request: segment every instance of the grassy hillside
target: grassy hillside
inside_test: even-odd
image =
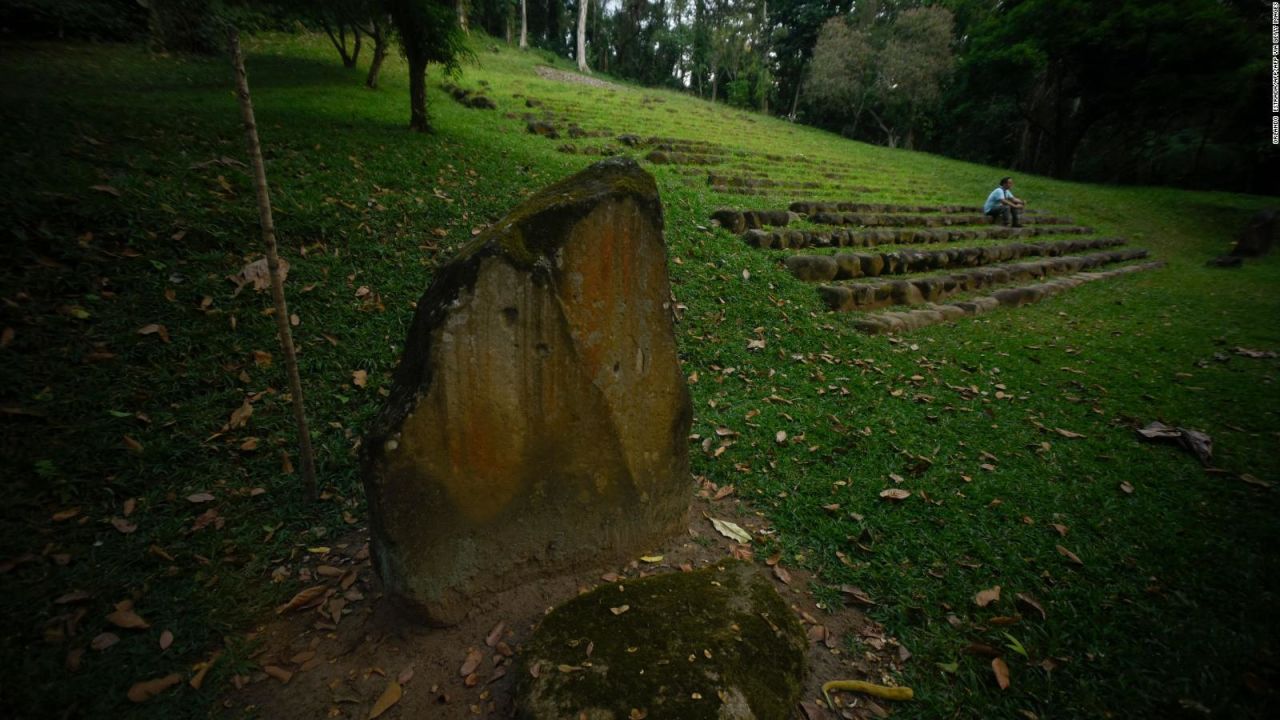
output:
[[[842,583],[861,586],[877,603],[866,609],[912,651],[895,681],[915,687],[918,700],[895,710],[902,717],[1264,717],[1276,704],[1277,566],[1280,409],[1276,358],[1247,358],[1234,348],[1280,351],[1280,258],[1273,256],[1233,271],[1204,268],[1266,198],[1150,188],[1109,188],[1018,176],[1017,191],[1037,206],[1149,249],[1167,268],[1084,285],[1041,303],[891,337],[861,335],[780,264],[790,251],[754,249],[708,220],[719,206],[781,208],[798,199],[977,204],[1007,171],[844,141],[832,135],[662,91],[562,83],[536,73],[550,59],[481,41],[458,84],[487,91],[498,110],[466,109],[430,81],[435,135],[408,134],[404,66],[392,57],[379,92],[367,91],[318,38],[270,37],[248,41],[249,70],[289,277],[290,299],[325,493],[319,506],[306,505],[283,456],[294,446],[268,295],[235,290],[227,278],[259,254],[255,206],[225,61],[153,56],[131,46],[1,44],[0,121],[3,254],[0,442],[8,491],[0,542],[3,576],[0,704],[27,718],[206,715],[231,676],[254,668],[244,630],[300,587],[295,576],[271,583],[271,572],[365,521],[354,450],[391,377],[415,302],[441,263],[526,194],[597,159],[580,151],[604,145],[643,158],[615,137],[625,133],[711,143],[723,162],[710,166],[647,165],[663,192],[674,295],[685,308],[677,329],[701,438],[724,426],[739,434],[719,456],[692,445],[694,474],[736,489],[777,531],[757,552],[816,572],[815,596],[835,606]],[[187,669],[220,647],[226,652],[199,692],[186,687],[135,707],[123,697],[131,682]],[[1214,439],[1214,473],[1174,446],[1139,443],[1133,429],[1154,420],[1207,431]],[[524,112],[547,113],[597,136],[552,141],[525,132]],[[706,173],[766,177],[784,184],[751,198],[711,190]],[[151,624],[146,630],[114,629],[104,618],[125,599]],[[1002,692],[991,675],[990,647],[1010,664],[1012,685]],[[225,427],[247,398],[255,410],[247,427]],[[973,595],[999,584],[1001,600],[979,609]],[[878,496],[895,485],[913,493],[899,504]],[[120,639],[102,651],[89,645],[105,631]],[[156,643],[167,628],[175,639],[163,653]],[[1014,600],[1029,594],[1045,613]]]

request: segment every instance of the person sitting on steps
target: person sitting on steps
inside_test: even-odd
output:
[[[1015,228],[1022,227],[1020,216],[1025,207],[1025,202],[1015,197],[1012,192],[1013,180],[1007,176],[1000,180],[999,186],[990,193],[983,207],[984,214],[992,218],[993,222],[998,221],[1006,227],[1011,226]]]

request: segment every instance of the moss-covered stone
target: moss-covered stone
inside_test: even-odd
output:
[[[799,623],[768,581],[751,564],[732,561],[692,573],[678,573],[602,586],[563,605],[547,615],[521,652],[516,716],[525,720],[576,720],[584,716],[593,720],[627,720],[635,709],[651,718],[676,718],[680,720],[784,720],[790,717],[801,692],[807,643]]]

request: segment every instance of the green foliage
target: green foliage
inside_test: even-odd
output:
[[[951,49],[953,17],[944,7],[911,8],[888,16],[871,14],[866,21],[834,16],[823,27],[818,37],[806,89],[812,115],[830,123],[852,118],[848,134],[857,138],[859,122],[864,111],[873,118],[891,148],[904,139],[907,147],[915,146],[915,135],[926,127],[921,119],[940,101],[944,82],[950,77],[955,60]]]
[[[9,0],[0,5],[0,27],[26,38],[42,37],[64,39],[81,38],[95,40],[134,40],[146,36],[148,13],[136,0]]]
[[[1017,110],[998,123],[968,114],[977,104],[960,103],[959,124],[982,124],[992,136],[1024,135],[1022,146],[1007,149],[1004,156],[1016,167],[1063,176],[1145,183],[1170,182],[1204,187],[1247,186],[1256,181],[1260,168],[1278,157],[1246,120],[1265,102],[1258,92],[1264,68],[1251,48],[1263,39],[1234,5],[1207,0],[1178,0],[1174,2],[1095,3],[1082,0],[1026,0],[993,13],[973,25],[964,58],[963,94],[1003,100]],[[1208,163],[1214,153],[1230,153],[1237,171],[1224,176]],[[951,152],[966,155],[964,147],[952,141]],[[1192,153],[1176,149],[1194,143]]]
[[[460,26],[454,5],[446,0],[386,0],[386,8],[395,26],[400,46],[408,65],[410,92],[410,129],[422,132],[430,129],[426,106],[425,79],[428,63],[439,63],[446,74],[453,75],[459,71],[461,61],[472,55]]]

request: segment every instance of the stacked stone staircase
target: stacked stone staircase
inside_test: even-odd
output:
[[[965,241],[1014,240],[1009,243],[864,252],[798,253],[784,257],[784,266],[799,280],[818,283],[817,294],[830,311],[860,313],[852,320],[857,328],[868,333],[899,332],[986,312],[999,307],[1020,307],[1085,283],[1163,266],[1162,262],[1150,261],[1148,250],[1128,247],[1125,238],[1075,237],[1095,234],[1092,228],[1074,224],[1070,219],[1036,211],[1024,214],[1020,229],[995,225],[976,207],[960,205],[901,205],[877,203],[793,202],[787,210],[720,209],[711,218],[720,227],[741,236],[750,247],[796,251],[812,248],[867,248],[883,245],[940,245]]]

